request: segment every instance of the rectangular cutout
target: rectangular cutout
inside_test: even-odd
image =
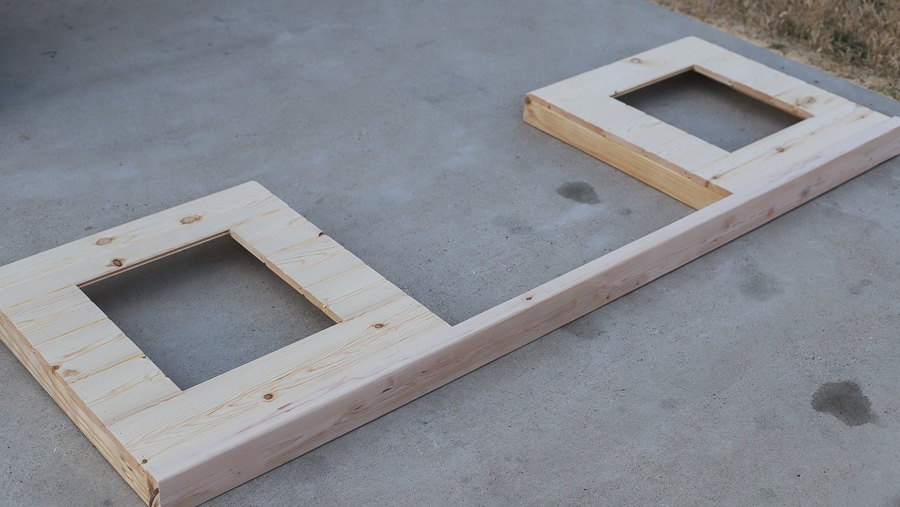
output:
[[[649,115],[729,152],[733,152],[799,122],[801,118],[781,110],[768,103],[753,98],[690,69],[683,73],[616,97],[620,101]]]
[[[180,389],[187,389],[333,325],[334,321],[305,298],[297,298],[294,290],[229,236],[223,236],[113,277],[82,287],[82,291],[146,353]],[[210,319],[229,322],[227,334],[209,336],[207,323]]]

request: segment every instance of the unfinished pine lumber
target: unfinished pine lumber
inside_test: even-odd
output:
[[[615,165],[699,209],[687,217],[452,327],[384,278],[256,182],[250,182],[0,267],[0,338],[149,506],[197,505],[415,399],[703,255],[900,153],[900,118],[888,118],[691,37],[528,94],[525,121]],[[86,285],[227,233],[336,322],[334,326],[186,390],[179,389],[79,288]],[[623,108],[613,96],[692,68],[701,69],[751,94],[804,115],[805,121],[734,153],[725,152],[641,113]]]
[[[697,209],[706,206],[770,176],[781,174],[815,156],[821,150],[888,121],[888,117],[695,37],[688,37],[530,92],[526,96],[524,118],[526,122],[592,155]],[[798,123],[730,153],[617,100],[622,95],[688,71],[694,71],[802,119]]]
[[[254,181],[48,251],[0,268],[0,337],[147,504],[161,506],[160,479],[167,478],[174,465],[165,459],[186,449],[208,456],[202,449],[231,432],[247,431],[271,417],[281,421],[309,388],[319,385],[320,368],[341,368],[352,364],[351,351],[381,349],[414,336],[424,336],[449,328],[447,324],[381,276]],[[229,234],[328,315],[337,323],[310,337],[186,391],[181,390],[78,288],[90,283],[225,234]],[[232,480],[224,490],[203,483],[200,494],[166,490],[165,505],[194,504],[237,485]],[[282,456],[259,459],[257,474],[273,467],[273,462]],[[210,474],[209,466],[202,466],[186,476],[199,481],[197,473]],[[139,430],[133,423],[150,420],[150,430]],[[170,417],[177,421],[178,427],[165,426]],[[161,433],[164,444],[154,440]]]

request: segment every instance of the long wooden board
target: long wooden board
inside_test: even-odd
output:
[[[900,153],[900,118],[884,118],[792,160],[788,168],[768,170],[769,159],[762,157],[758,174],[732,187],[705,186],[700,191],[692,174],[677,171],[622,143],[587,145],[608,138],[546,101],[538,108],[534,99],[526,107],[526,119],[557,129],[595,153],[634,162],[643,178],[695,196],[702,209],[639,240],[452,327],[375,272],[254,181],[0,267],[0,338],[148,505],[196,505],[265,472],[477,368],[681,266]],[[334,326],[182,392],[80,291],[80,286],[228,233],[286,281],[334,319]],[[660,72],[641,70],[623,78],[595,72],[568,84],[567,90],[596,88],[594,79],[616,80],[614,90],[660,78]],[[690,41],[665,54],[662,61],[686,65],[693,60]],[[779,91],[791,86],[774,78],[762,81]],[[722,55],[716,48],[700,44],[704,55]],[[705,150],[704,161],[717,155]]]

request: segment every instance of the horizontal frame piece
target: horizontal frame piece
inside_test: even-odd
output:
[[[319,446],[473,370],[705,254],[900,153],[900,118],[886,118],[794,160],[780,171],[763,171],[724,192],[705,187],[717,196],[691,215],[583,266],[452,327],[383,278],[254,181],[0,267],[0,338],[133,488],[150,505],[196,505]],[[81,291],[78,287],[227,233],[335,320],[334,326],[182,392]],[[597,133],[554,107],[531,108],[535,116],[565,127],[588,146]],[[648,165],[640,167],[651,178],[698,192],[694,177]],[[614,91],[660,78],[660,72],[638,68],[612,77]],[[792,98],[790,83],[749,74],[753,88]],[[692,44],[664,53],[663,63],[679,68],[696,59]],[[747,80],[734,60],[723,59],[715,71]],[[613,155],[644,165],[648,156],[618,146]],[[566,89],[575,91],[596,85],[595,74],[569,82]],[[822,102],[837,101],[819,97],[808,109],[813,120]],[[710,59],[722,53],[701,44]],[[609,146],[587,147],[603,155]]]
[[[888,117],[695,37],[688,37],[534,91],[526,95],[524,118],[526,122],[600,159],[697,209],[704,207],[771,175],[781,174],[831,145],[887,121]],[[738,91],[799,117],[802,121],[730,153],[621,102],[616,97],[691,70],[729,86]]]

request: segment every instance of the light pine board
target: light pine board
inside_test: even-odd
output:
[[[832,145],[888,121],[888,117],[695,37],[687,37],[528,93],[525,102],[524,121],[592,155],[697,209],[701,208],[770,176],[782,174]],[[730,153],[619,101],[616,97],[692,70],[763,102],[801,118],[800,122]]]
[[[697,39],[687,39],[615,64],[615,73],[594,71],[528,95],[525,117],[530,122],[599,157],[627,166],[634,175],[702,209],[674,223],[453,327],[408,296],[254,181],[73,242],[0,268],[0,337],[145,502],[154,505],[197,505],[443,385],[651,281],[827,191],[900,152],[900,120],[864,111],[844,100],[772,72],[747,72],[729,53]],[[182,392],[81,291],[79,287],[227,233],[333,319],[336,325]],[[791,159],[758,147],[727,163],[734,156],[615,104],[589,105],[584,114],[593,118],[615,115],[615,136],[591,126],[546,98],[589,104],[581,94],[595,89],[615,94],[667,77],[697,63],[699,57],[722,79],[731,79],[782,108],[795,108],[815,122],[776,135]],[[830,144],[811,147],[803,142],[812,133],[831,132]],[[685,165],[698,164],[690,170],[672,164],[663,154]],[[788,162],[771,169],[773,158]],[[653,155],[635,142],[658,150]]]
[[[197,473],[210,474],[208,456],[202,451],[224,436],[246,431],[306,401],[302,397],[323,373],[353,363],[346,356],[357,349],[373,350],[446,329],[448,325],[380,275],[254,181],[48,251],[0,268],[0,337],[147,504],[161,506],[160,480],[181,464],[166,464],[166,456],[190,448],[208,461],[186,476],[198,481]],[[227,233],[332,318],[336,324],[308,338],[183,392],[82,292],[79,287]],[[196,495],[166,491],[165,505],[193,504],[204,500]],[[138,421],[150,421],[152,430],[133,438],[125,430]],[[203,495],[217,494],[236,485],[232,480],[225,489],[213,490],[201,480]],[[275,466],[274,458],[259,459],[259,474]],[[164,407],[162,411],[151,415],[152,408]]]

